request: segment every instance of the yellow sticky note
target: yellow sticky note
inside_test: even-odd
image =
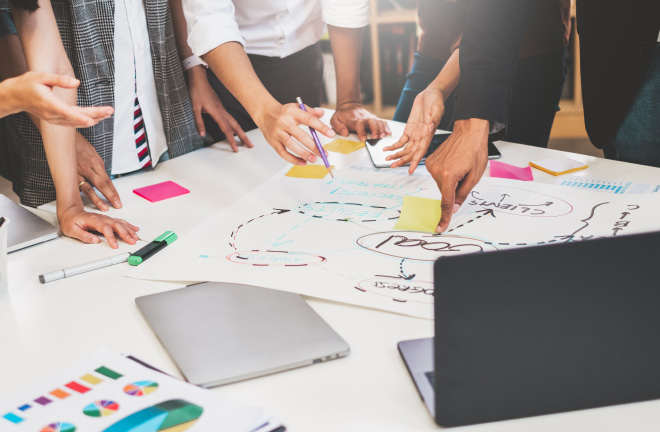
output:
[[[441,201],[437,200],[405,195],[400,215],[397,223],[394,228],[401,230],[418,231],[434,233],[439,222],[441,214]]]
[[[286,176],[291,177],[297,178],[318,179],[323,179],[328,173],[327,168],[323,165],[316,165],[309,164],[302,166],[293,166],[286,174]],[[335,168],[332,165],[331,168]]]
[[[329,143],[324,146],[326,150],[338,153],[347,154],[354,152],[365,146],[363,142],[348,140],[341,139],[337,139]]]

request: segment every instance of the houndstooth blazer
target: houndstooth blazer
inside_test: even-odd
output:
[[[81,82],[78,92],[78,105],[83,106],[114,106],[114,0],[52,0],[53,9],[57,20],[63,44],[71,62],[76,76]],[[170,157],[176,157],[202,147],[204,143],[195,126],[193,112],[175,43],[172,21],[167,0],[144,0],[157,93]],[[55,199],[55,191],[40,135],[24,112],[5,119],[4,125],[0,125],[0,174],[12,180],[14,190],[20,197],[23,204],[36,207]],[[110,174],[112,166],[114,116],[90,128],[79,130],[84,137],[89,140],[105,163],[106,171]]]

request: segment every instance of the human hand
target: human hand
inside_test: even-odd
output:
[[[370,132],[372,138],[383,138],[391,133],[386,121],[380,119],[365,109],[359,103],[349,103],[339,105],[331,119],[330,124],[333,129],[341,136],[348,136],[350,131],[355,131],[361,141],[367,140],[367,128]]]
[[[300,125],[309,126],[327,137],[331,138],[335,136],[335,132],[328,126],[318,120],[324,113],[322,109],[315,109],[305,106],[308,111],[303,111],[297,104],[293,103],[282,105],[276,102],[263,108],[260,114],[255,117],[255,122],[260,129],[269,144],[273,147],[280,157],[293,164],[300,165],[306,165],[306,161],[314,163],[320,154],[310,134],[300,128]]]
[[[88,231],[95,231],[103,234],[111,248],[116,249],[119,247],[115,233],[124,241],[133,246],[139,238],[136,233],[139,228],[123,220],[111,218],[107,216],[95,213],[85,212],[81,202],[63,209],[58,209],[58,218],[60,225],[60,229],[65,236],[75,238],[85,243],[100,243],[100,238]]]
[[[69,127],[90,127],[113,114],[113,107],[85,107],[69,106],[53,94],[53,87],[59,87],[69,89],[78,88],[80,81],[72,77],[35,72],[28,72],[20,76],[8,79],[1,84],[4,88],[2,94],[7,96],[1,99],[10,107],[7,114],[25,111],[49,123]]]
[[[85,194],[99,210],[106,211],[109,209],[107,205],[95,192],[94,187],[117,209],[122,207],[119,195],[112,182],[105,170],[105,166],[103,161],[94,148],[81,134],[76,133],[76,155],[78,178],[79,184],[83,183],[80,187],[81,192]]]
[[[387,157],[386,160],[395,160],[391,165],[392,168],[400,167],[409,163],[409,175],[413,173],[426,153],[437,128],[441,120],[445,110],[444,100],[445,101],[444,95],[439,89],[431,88],[427,88],[416,96],[405,128],[404,133],[397,143],[382,149],[385,151],[392,151],[404,148],[400,151]]]
[[[441,218],[435,232],[441,233],[446,230],[449,224],[453,213],[457,212],[473,188],[479,181],[485,170],[488,160],[488,141],[489,121],[481,119],[467,119],[455,121],[453,132],[447,140],[430,156],[426,160],[426,168],[435,180],[442,195],[441,210]]]
[[[203,138],[206,134],[202,113],[208,113],[223,132],[233,151],[238,153],[238,148],[234,136],[237,136],[242,144],[249,148],[254,147],[250,140],[236,121],[225,109],[214,90],[209,83],[207,78],[205,69],[201,66],[195,66],[187,71],[189,93],[195,118],[195,123],[200,134]]]

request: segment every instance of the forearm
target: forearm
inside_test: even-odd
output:
[[[260,124],[264,115],[280,105],[272,96],[263,85],[256,74],[246,53],[241,44],[234,42],[227,42],[217,47],[204,55],[204,59],[209,65],[217,77],[242,105],[258,126]]]
[[[193,51],[187,43],[188,33],[182,4],[182,0],[169,0],[169,3],[171,12],[175,38],[178,52],[180,59],[182,60],[193,55]]]
[[[460,79],[459,54],[460,50],[456,49],[452,54],[439,74],[429,85],[426,89],[435,89],[440,91],[443,94],[445,101],[456,87]]]
[[[345,28],[328,25],[329,32],[335,66],[335,70],[337,79],[337,107],[347,104],[361,104],[360,81],[360,62],[362,50],[362,44],[364,28]]]
[[[27,71],[27,67],[21,44],[18,35],[12,35],[4,38],[0,39],[0,56],[3,60],[0,64],[0,118],[22,111],[23,108],[16,94],[11,81],[7,82],[6,80],[18,76]]]
[[[6,80],[0,83],[0,118],[13,114],[17,112],[20,112],[20,108],[15,101],[14,95],[11,86],[11,82],[7,82]]]
[[[28,68],[33,71],[52,73],[73,77],[74,73],[62,44],[53,12],[49,0],[41,0],[39,10],[31,13],[14,9],[13,13],[24,50]],[[58,213],[72,206],[82,205],[77,186],[77,178],[75,144],[75,128],[58,126],[43,121],[39,121],[47,159],[56,190],[57,195]],[[55,87],[52,93],[68,105],[76,105],[77,94],[75,89],[66,89]]]

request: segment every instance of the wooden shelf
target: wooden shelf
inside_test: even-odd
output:
[[[392,10],[384,11],[378,14],[372,15],[372,23],[377,24],[402,23],[417,23],[417,9],[409,10],[405,10]]]
[[[369,110],[380,117],[387,119],[392,119],[396,107],[383,105],[382,92],[382,81],[380,65],[379,33],[378,28],[380,24],[417,23],[417,10],[396,10],[378,11],[378,0],[371,0],[371,22],[372,80],[374,92],[373,103],[367,106]],[[574,25],[571,31],[571,37],[574,38],[572,56],[575,65],[570,72],[573,82],[573,98],[560,101],[561,110],[557,113],[551,133],[551,138],[587,138],[584,122],[579,57],[580,57],[578,36]],[[575,0],[572,0],[571,17],[575,18]]]

